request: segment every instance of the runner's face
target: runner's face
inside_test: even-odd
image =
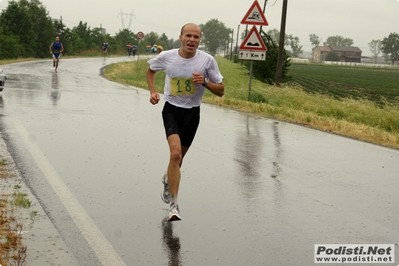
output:
[[[193,25],[189,24],[184,27],[182,34],[179,38],[181,43],[181,55],[184,57],[190,57],[194,56],[199,45],[201,36],[201,31],[199,27],[193,24]]]
[[[60,38],[58,37],[56,37],[55,41],[58,42],[60,41]]]

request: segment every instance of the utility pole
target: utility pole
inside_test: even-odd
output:
[[[265,0],[263,8],[263,14],[265,14],[266,7],[267,3],[268,0]],[[262,31],[262,26],[260,26],[260,31],[259,31],[261,35]]]
[[[63,42],[63,27],[62,20],[62,16],[60,16],[60,23],[61,23],[60,27],[61,33],[60,31],[61,36],[60,37]]]
[[[282,80],[283,70],[283,62],[285,37],[286,17],[287,10],[288,0],[283,0],[282,18],[281,22],[280,35],[279,45],[278,56],[277,66],[276,73],[276,86],[280,86]]]
[[[129,25],[128,30],[130,30],[133,16],[134,16],[133,11],[133,9],[130,15]]]
[[[233,40],[234,36],[234,29],[231,29],[232,32],[230,33],[232,34],[231,37],[231,41],[230,56],[230,61],[232,60],[233,50],[233,46],[234,38]]]
[[[236,42],[235,53],[235,60],[238,56],[238,42],[239,36],[240,24],[238,25],[237,34]]]

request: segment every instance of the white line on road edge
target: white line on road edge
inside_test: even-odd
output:
[[[75,197],[74,196],[49,162],[35,142],[29,138],[29,133],[19,120],[15,119],[14,125],[21,136],[30,153],[56,194],[59,198],[65,207],[75,223],[92,248],[103,265],[110,266],[126,266],[126,265],[116,252],[114,249],[94,223]]]

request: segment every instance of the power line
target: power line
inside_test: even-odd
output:
[[[121,8],[121,12],[119,13],[118,14],[118,18],[120,14],[121,18],[122,24],[122,28],[123,30],[126,29],[125,26],[125,19],[124,21],[125,16],[128,17],[130,16],[129,23],[129,25],[127,29],[130,30],[133,16],[135,17],[134,12],[133,14],[133,9],[132,12],[130,14],[126,13],[123,12]]]

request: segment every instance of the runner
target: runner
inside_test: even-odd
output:
[[[61,55],[64,50],[63,45],[60,41],[60,39],[58,35],[55,39],[55,42],[52,43],[49,48],[50,52],[51,55],[52,53],[53,61],[53,67],[55,67],[55,73],[57,73],[58,66]]]
[[[107,53],[108,49],[108,47],[109,45],[107,41],[105,40],[103,44],[102,45],[102,49],[104,57]]]
[[[216,60],[210,55],[197,49],[199,45],[201,37],[201,29],[195,24],[190,23],[183,26],[179,38],[181,45],[180,49],[175,49],[164,51],[155,58],[148,60],[149,67],[146,73],[147,82],[150,90],[150,102],[154,105],[159,102],[160,97],[155,87],[155,76],[157,71],[163,71],[166,73],[164,89],[164,97],[166,101],[162,113],[163,121],[170,152],[169,161],[166,173],[162,176],[163,188],[162,199],[166,204],[170,203],[168,217],[168,221],[181,220],[177,199],[181,174],[180,169],[184,157],[193,141],[200,119],[200,106],[205,89],[220,97],[224,95],[224,86],[222,82],[223,77],[220,72]]]

